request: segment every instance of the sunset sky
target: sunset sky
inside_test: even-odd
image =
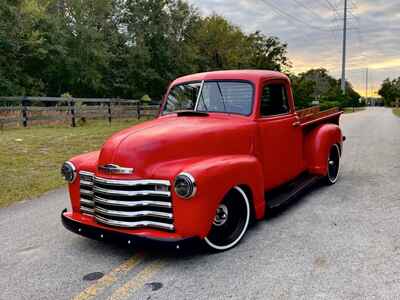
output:
[[[331,75],[339,78],[341,73],[343,10],[344,0],[317,0],[313,1],[299,0],[190,0],[189,2],[198,7],[203,15],[216,13],[224,16],[234,24],[239,26],[246,32],[260,31],[267,35],[277,36],[283,41],[288,43],[289,57],[293,65],[293,71],[297,73],[312,68],[324,67],[329,70]],[[349,17],[347,77],[361,95],[365,95],[365,78],[366,68],[369,67],[369,96],[376,94],[382,81],[388,77],[392,78],[400,76],[400,0],[349,0]]]

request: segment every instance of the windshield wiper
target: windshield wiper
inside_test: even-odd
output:
[[[221,88],[219,82],[216,82],[216,83],[218,87],[219,93],[220,93],[224,108],[224,112],[226,112],[226,108],[225,101]]]

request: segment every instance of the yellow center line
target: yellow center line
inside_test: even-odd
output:
[[[115,291],[107,300],[124,300],[128,298],[128,297],[136,292],[143,287],[146,282],[154,276],[157,272],[161,270],[161,269],[164,264],[163,262],[158,260],[152,263],[146,267],[140,272],[122,286]]]
[[[141,262],[144,255],[139,253],[125,261],[120,265],[98,280],[83,291],[72,299],[75,300],[86,300],[95,298],[98,294],[100,292],[110,286],[118,280],[118,275],[121,274],[127,273]]]

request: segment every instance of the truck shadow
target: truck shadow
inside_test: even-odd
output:
[[[305,203],[307,197],[320,190],[326,188],[326,186],[321,180],[306,188],[289,201],[275,208],[266,208],[265,221],[271,221],[277,218],[281,217],[285,214]]]

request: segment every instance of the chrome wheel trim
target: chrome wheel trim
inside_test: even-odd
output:
[[[244,227],[243,227],[242,231],[236,239],[236,240],[229,244],[224,246],[219,246],[211,242],[208,238],[209,237],[205,237],[204,240],[207,244],[207,245],[216,250],[222,251],[231,248],[237,244],[241,239],[244,235],[247,230],[249,224],[250,216],[250,206],[249,201],[246,195],[243,190],[240,187],[236,186],[233,188],[238,191],[241,195],[244,201],[245,201],[246,209],[246,213],[247,213]]]
[[[214,218],[213,225],[218,226],[216,227],[224,225],[228,219],[229,213],[227,206],[224,204],[220,204],[220,205],[217,209],[216,214]]]
[[[331,147],[334,147],[336,149],[337,153],[337,169],[336,176],[332,176],[330,173],[329,166],[331,166],[335,164],[335,161],[331,160],[331,155],[329,151],[328,162],[328,166],[327,177],[329,181],[329,182],[333,184],[337,182],[339,176],[340,170],[340,150],[338,145],[336,144]]]

